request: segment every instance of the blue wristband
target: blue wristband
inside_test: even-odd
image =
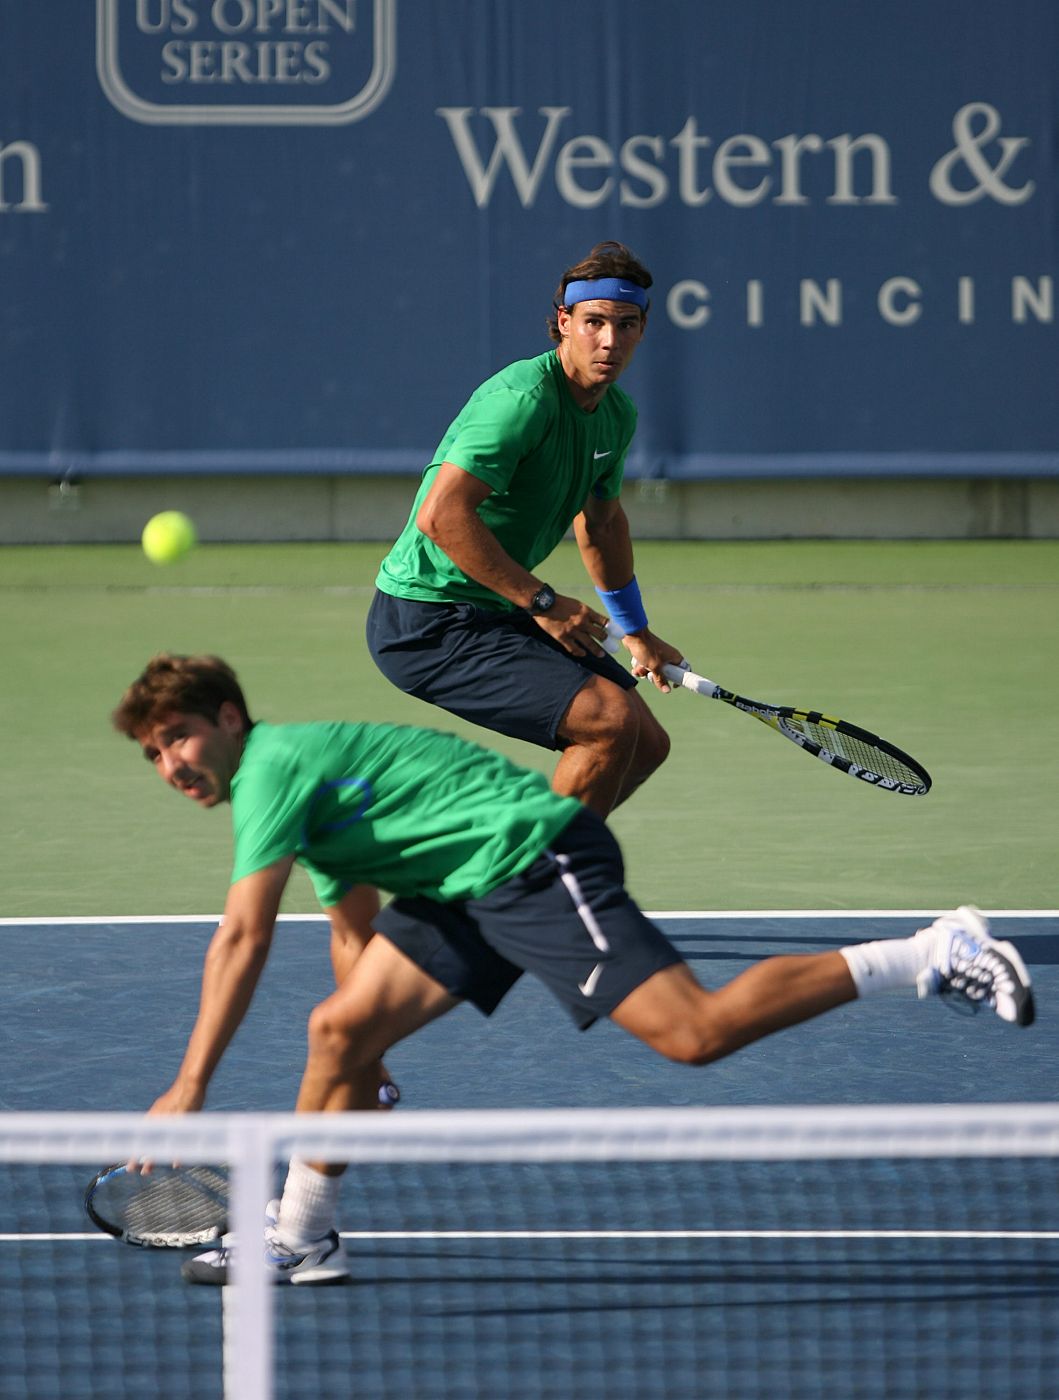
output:
[[[615,625],[624,636],[641,630],[647,626],[647,618],[642,602],[639,587],[635,576],[622,588],[607,591],[597,588],[596,592]]]

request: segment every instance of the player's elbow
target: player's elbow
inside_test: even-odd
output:
[[[419,530],[441,548],[454,541],[469,528],[470,518],[474,513],[449,495],[430,493],[422,503],[416,515],[416,525]]]
[[[442,528],[437,507],[428,497],[420,507],[415,520],[416,528],[423,534],[436,543],[439,542],[439,534]]]

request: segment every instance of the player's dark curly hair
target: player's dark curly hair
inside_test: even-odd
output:
[[[570,282],[608,277],[621,278],[647,289],[651,287],[653,280],[651,274],[628,247],[616,241],[604,241],[594,246],[583,260],[566,270],[555,293],[553,312],[547,318],[548,333],[553,341],[559,342],[561,338],[558,328],[557,310],[563,305],[566,288]],[[641,316],[646,315],[646,310],[641,312]]]
[[[151,659],[142,673],[127,690],[111,717],[115,729],[133,739],[160,722],[166,715],[176,712],[201,715],[216,723],[222,703],[229,702],[235,705],[248,731],[252,726],[243,691],[232,668],[219,657],[208,655],[191,656],[161,653]]]

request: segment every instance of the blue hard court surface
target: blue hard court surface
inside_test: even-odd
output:
[[[279,1313],[282,1395],[404,1397],[654,1397],[866,1395],[1059,1396],[1059,1378],[1036,1358],[1032,1338],[1059,1334],[1059,1241],[1036,1241],[1001,1253],[966,1242],[773,1243],[753,1249],[742,1239],[554,1242],[541,1235],[520,1240],[352,1242],[355,1288],[283,1292]],[[1053,1101],[1059,1032],[1059,917],[995,917],[994,931],[1017,942],[1035,980],[1039,1021],[1028,1033],[894,995],[854,1005],[754,1046],[704,1071],[670,1065],[607,1024],[579,1034],[543,989],[524,978],[492,1021],[462,1007],[393,1051],[387,1062],[403,1088],[403,1113],[417,1108],[722,1104]],[[195,1012],[202,956],[215,922],[24,923],[1,926],[5,1110],[140,1109],[170,1080]],[[219,1395],[220,1312],[216,1291],[183,1287],[173,1257],[84,1238],[75,1171],[60,1191],[22,1178],[16,1225],[0,1247],[0,1344],[6,1357],[25,1344],[15,1312],[29,1312],[32,1349],[44,1368],[27,1390],[9,1369],[0,1370],[0,1396]],[[284,920],[255,1002],[213,1083],[211,1109],[287,1109],[301,1074],[306,1013],[328,988],[327,932],[322,920]],[[659,919],[707,983],[720,983],[763,955],[835,947],[868,936],[904,935],[925,921],[911,916],[733,916]],[[935,1353],[950,1328],[969,1324],[991,1344],[963,1370]],[[556,1197],[544,1192],[526,1228],[544,1233],[555,1220]],[[1059,1200],[1042,1217],[1039,1201],[1021,1222],[1049,1232],[1059,1228]],[[92,1354],[92,1368],[66,1369],[62,1357],[79,1342]],[[46,1229],[61,1237],[48,1243],[17,1239],[18,1233]],[[364,1202],[350,1201],[350,1228],[363,1229]],[[635,1200],[615,1226],[637,1228]],[[385,1198],[367,1213],[377,1223],[388,1218]],[[201,1373],[188,1376],[188,1355],[201,1356]],[[652,1186],[652,1200],[680,1182]]]

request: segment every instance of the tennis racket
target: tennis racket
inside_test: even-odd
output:
[[[181,1167],[156,1166],[147,1174],[127,1170],[127,1165],[114,1165],[99,1171],[85,1191],[84,1204],[88,1216],[98,1228],[130,1245],[148,1248],[183,1248],[211,1243],[226,1232],[228,1215],[228,1177],[226,1168],[201,1165]]]
[[[666,681],[708,698],[719,700],[761,721],[808,753],[835,768],[882,790],[911,796],[924,795],[931,789],[931,778],[921,764],[890,742],[852,723],[811,710],[756,701],[739,695],[697,674],[685,662],[680,666],[666,665],[663,672]],[[610,624],[603,646],[615,655],[620,649],[620,637]]]
[[[154,1166],[149,1173],[129,1171],[126,1164],[109,1166],[97,1173],[84,1192],[84,1208],[97,1228],[131,1245],[148,1248],[186,1248],[211,1243],[227,1232],[229,1188],[227,1168],[221,1166]],[[400,1090],[391,1080],[381,1083],[378,1093],[380,1107],[392,1108],[400,1101]]]

